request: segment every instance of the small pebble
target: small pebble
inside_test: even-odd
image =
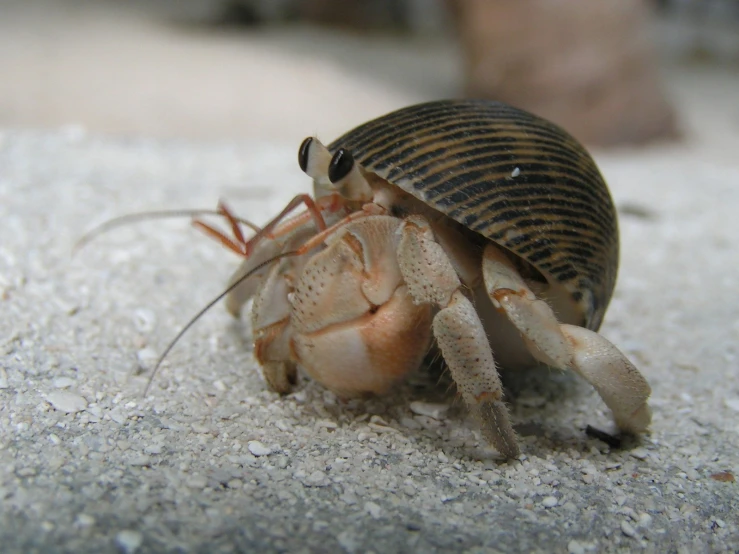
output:
[[[228,481],[227,485],[229,489],[239,489],[243,487],[243,482],[239,479],[230,479],[232,480]]]
[[[349,491],[347,491],[341,497],[342,501],[348,505],[353,505],[357,504],[358,500],[358,499],[355,494]]]
[[[416,430],[423,428],[416,420],[410,417],[401,417],[399,421],[401,425],[409,429]]]
[[[558,500],[556,497],[552,496],[548,496],[541,500],[541,505],[546,508],[552,508],[558,505]]]
[[[75,520],[75,524],[79,527],[89,527],[94,525],[95,521],[94,517],[84,513],[82,513],[77,516]]]
[[[252,455],[259,457],[260,456],[266,456],[272,453],[272,449],[259,441],[253,440],[248,442],[248,449]]]
[[[114,409],[109,412],[108,415],[112,421],[120,425],[124,424],[127,419],[127,415],[119,409]]]
[[[438,420],[443,419],[450,406],[443,404],[438,404],[415,401],[410,403],[410,410],[416,414],[429,417]]]
[[[334,429],[338,428],[336,422],[328,420],[320,420],[315,423],[316,428]]]
[[[627,521],[623,519],[620,526],[622,533],[627,536],[633,538],[638,538],[637,532],[631,524]]]
[[[212,429],[208,426],[204,424],[198,423],[192,423],[191,426],[192,430],[196,433],[203,434],[210,433]]]
[[[642,460],[648,458],[649,454],[647,450],[642,447],[638,447],[630,451],[630,455],[635,458]]]
[[[6,369],[0,368],[0,389],[7,389],[9,386],[7,374],[5,370]]]
[[[575,540],[571,540],[568,544],[568,554],[585,554],[586,550],[582,544]]]
[[[67,388],[74,385],[76,381],[68,377],[58,377],[60,378],[54,379],[53,384],[54,388],[60,389]]]
[[[736,412],[739,412],[739,398],[728,398],[724,400],[726,407]]]
[[[144,348],[136,351],[136,356],[140,367],[145,368],[153,363],[157,360],[159,356],[158,352],[151,348]]]
[[[54,409],[67,413],[76,413],[84,410],[87,406],[87,401],[80,395],[64,390],[50,392],[45,399],[51,404]]]
[[[638,524],[640,528],[646,529],[650,527],[652,522],[652,516],[647,513],[642,512],[638,516]]]
[[[327,521],[319,520],[314,522],[312,526],[314,531],[319,533],[323,531],[324,531],[330,527],[330,525]]]
[[[382,456],[387,456],[389,452],[388,451],[385,447],[379,444],[370,444],[370,448],[371,448],[378,454]]]
[[[360,544],[360,540],[355,534],[352,530],[347,529],[338,534],[336,538],[340,546],[347,552],[351,554],[357,551]]]
[[[309,486],[324,486],[328,484],[327,479],[325,473],[317,469],[305,478],[305,483]]]
[[[152,455],[158,455],[162,453],[163,451],[163,445],[159,444],[150,444],[152,445],[147,445],[144,449],[145,453]]]
[[[370,515],[374,519],[380,519],[382,512],[382,508],[375,503],[370,501],[365,503],[364,508]]]
[[[116,536],[115,541],[118,547],[126,554],[133,554],[141,545],[143,541],[143,537],[138,531],[128,530],[120,531]]]
[[[134,325],[137,331],[141,333],[149,333],[154,329],[156,322],[156,314],[151,310],[146,308],[136,309],[134,316]]]
[[[201,489],[205,488],[207,484],[207,480],[204,476],[195,474],[189,477],[185,482],[188,487],[194,489]]]
[[[520,168],[519,167],[515,167],[510,176],[514,178],[519,176],[521,172]]]
[[[142,454],[134,457],[129,461],[129,465],[134,466],[146,466],[150,465],[151,461],[150,456]]]

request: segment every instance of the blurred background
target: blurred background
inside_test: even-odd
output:
[[[502,100],[555,120],[591,146],[616,147],[689,140],[704,132],[708,141],[718,126],[724,134],[739,135],[739,0],[286,0],[0,0],[0,127],[67,128],[83,132],[130,136],[216,140],[257,139],[298,142],[313,132],[328,141],[358,123],[409,103],[446,97],[471,96]]]

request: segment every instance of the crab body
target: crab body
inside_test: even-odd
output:
[[[481,424],[483,435],[507,458],[520,453],[504,402],[498,367],[513,369],[538,362],[578,373],[596,388],[622,430],[641,433],[649,424],[649,386],[630,361],[597,332],[614,287],[618,261],[617,219],[610,194],[593,160],[579,143],[558,127],[535,116],[500,103],[481,101],[440,101],[405,108],[359,126],[325,148],[316,138],[305,139],[298,155],[301,168],[314,179],[314,197],[298,199],[247,244],[247,258],[232,280],[232,284],[251,271],[258,273],[231,291],[226,304],[234,314],[253,297],[252,318],[256,355],[271,389],[287,393],[295,383],[297,366],[342,397],[383,392],[419,366],[433,341],[438,345],[460,393]],[[286,220],[280,217],[303,201],[310,210]],[[261,266],[273,255],[295,250],[295,254]]]

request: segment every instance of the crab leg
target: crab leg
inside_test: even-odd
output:
[[[324,231],[327,227],[322,213],[324,209],[334,213],[344,206],[344,202],[340,194],[334,194],[314,200],[309,194],[300,194],[293,198],[282,211],[249,240],[245,246],[245,256],[248,257],[254,250],[258,242],[265,237],[273,238],[289,232],[313,219],[319,231]],[[281,221],[290,213],[302,204],[306,205],[306,211],[280,225]],[[272,230],[277,228],[276,234],[272,234]]]
[[[225,218],[231,226],[232,233],[234,238],[232,239],[221,231],[210,225],[195,218],[191,224],[238,255],[246,257],[246,247],[248,243],[244,235],[240,225],[241,221],[225,203],[223,200],[220,200],[217,207],[217,213]],[[260,232],[261,228],[249,225],[256,234]]]
[[[291,267],[283,260],[274,264],[254,297],[252,312],[252,328],[254,336],[255,355],[262,368],[262,373],[270,389],[281,394],[289,393],[297,379],[297,366],[290,356],[290,341],[292,337],[292,331],[290,323],[289,281],[286,277]]]
[[[516,458],[520,453],[514,432],[509,421],[508,411],[503,401],[503,390],[484,328],[471,301],[463,294],[460,280],[447,254],[435,238],[429,223],[421,216],[411,216],[402,224],[397,256],[400,268],[411,295],[416,303],[432,303],[440,308],[433,321],[434,335],[462,396],[472,412],[480,421],[483,434],[501,454],[508,458]]]
[[[315,200],[307,194],[301,194],[293,198],[281,212],[261,229],[256,229],[256,234],[247,241],[244,237],[236,218],[223,202],[219,203],[218,212],[227,219],[231,226],[234,238],[229,237],[223,232],[204,222],[196,219],[192,222],[194,226],[235,253],[243,257],[248,258],[254,253],[259,242],[266,238],[276,238],[289,233],[313,219],[318,229],[323,231],[327,227],[322,213],[324,209],[333,214],[345,205],[342,198],[339,194],[334,194]],[[301,204],[305,204],[307,211],[283,221],[289,213],[298,208]]]
[[[223,246],[240,256],[246,256],[245,251],[245,242],[240,242],[238,235],[235,240],[229,237],[221,231],[207,223],[197,219],[192,222],[193,226],[201,231],[205,234],[218,242]]]
[[[610,409],[619,428],[625,431],[638,433],[644,431],[650,423],[651,414],[647,401],[651,391],[647,381],[623,354],[602,336],[585,328],[559,323],[550,306],[543,300],[537,298],[505,255],[495,245],[487,245],[483,255],[483,276],[488,294],[495,308],[502,311],[522,335],[527,348],[536,359],[550,366],[575,371],[593,386]]]
[[[244,245],[246,244],[246,240],[241,229],[241,227],[235,215],[227,206],[223,200],[220,200],[217,207],[217,211],[224,216],[231,226],[232,232],[238,243]],[[254,229],[257,233],[261,231],[261,229]]]
[[[377,215],[385,215],[385,210],[381,207],[372,203],[363,205],[362,209],[351,213],[334,224],[313,236],[299,247],[294,253],[299,256],[302,255],[316,247],[322,243],[330,241],[330,237],[341,228],[352,222],[362,218]]]

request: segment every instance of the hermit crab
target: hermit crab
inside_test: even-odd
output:
[[[492,101],[452,100],[426,103],[404,108],[358,126],[325,147],[315,136],[304,140],[297,155],[301,169],[313,179],[314,195],[300,195],[247,241],[239,221],[224,205],[218,210],[231,223],[232,237],[199,220],[195,224],[245,259],[231,281],[225,305],[235,315],[250,299],[255,354],[269,388],[284,394],[292,389],[299,368],[341,397],[385,392],[419,366],[434,341],[464,401],[479,422],[484,437],[506,458],[520,455],[505,402],[498,369],[515,370],[540,363],[577,373],[597,390],[623,432],[642,433],[650,423],[649,386],[644,377],[618,349],[597,333],[615,285],[619,248],[617,219],[610,193],[592,158],[574,138],[552,123],[508,105]]]

